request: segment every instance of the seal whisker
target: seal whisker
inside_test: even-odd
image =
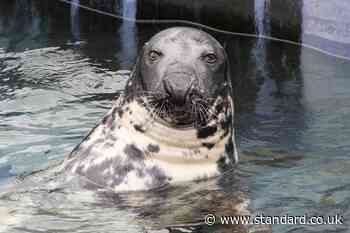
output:
[[[164,104],[163,101],[159,103],[156,105],[160,105],[160,107],[158,107],[154,110],[156,110],[155,113],[156,118],[157,117],[161,117],[160,112],[161,114],[162,109]]]
[[[199,116],[200,124],[201,125],[205,124],[206,120],[205,115],[199,104],[200,103],[196,103],[196,104],[198,111]]]
[[[203,104],[201,104],[199,103],[200,106],[206,114],[208,119],[209,120],[213,118],[216,120],[218,119],[218,115],[205,105]]]
[[[192,114],[194,119],[193,124],[194,128],[198,128],[198,119],[197,115],[198,116],[196,103],[193,99],[191,109],[192,110]]]
[[[199,103],[199,106],[201,110],[202,111],[204,116],[205,116],[205,121],[208,121],[210,119],[210,115],[208,113],[208,111],[207,111],[205,106]]]
[[[150,125],[154,123],[155,119],[154,115],[155,115],[156,108],[151,108],[149,114],[150,112],[150,117],[149,115],[147,122],[146,120],[144,125],[143,123],[143,129],[144,127],[146,131],[148,129]]]
[[[167,117],[166,106],[165,100],[164,102],[163,100],[162,105],[160,109],[160,117],[164,118]]]

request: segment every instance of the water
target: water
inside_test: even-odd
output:
[[[128,19],[123,21],[119,31],[121,41],[120,41],[122,46],[121,50],[121,54],[119,56],[122,58],[130,56],[132,57],[136,57],[137,55],[137,40],[135,20],[136,18],[136,0],[123,0],[122,5],[122,15],[124,19]],[[127,64],[121,64],[121,67],[127,66]]]
[[[235,90],[236,118],[236,129],[241,161],[235,171],[220,178],[198,183],[187,183],[178,187],[169,187],[144,193],[120,194],[92,193],[77,189],[74,185],[55,189],[56,174],[38,174],[26,179],[14,188],[7,188],[13,183],[14,175],[45,168],[56,161],[62,160],[103,115],[110,108],[113,97],[124,88],[128,73],[124,69],[130,70],[143,43],[155,33],[169,25],[146,25],[120,21],[84,11],[56,2],[48,5],[47,1],[0,1],[0,190],[2,194],[0,200],[0,232],[140,232],[145,229],[151,230],[174,229],[178,227],[192,228],[198,232],[248,232],[244,226],[204,227],[203,218],[208,212],[223,215],[263,213],[267,215],[307,215],[325,216],[339,214],[344,215],[345,225],[272,225],[272,232],[349,232],[348,220],[350,216],[350,163],[348,159],[350,148],[350,81],[348,77],[350,70],[350,62],[332,57],[309,49],[283,43],[212,33],[225,44],[231,61]],[[250,232],[268,232],[270,228],[250,227]]]
[[[71,32],[75,41],[79,41],[80,39],[80,31],[79,14],[79,8],[80,0],[74,0],[73,2],[72,0],[71,11]]]
[[[256,30],[258,35],[263,35],[264,33],[265,28],[266,28],[264,23],[265,19],[265,13],[266,5],[267,1],[263,0],[255,0],[254,7],[255,5],[255,14]]]

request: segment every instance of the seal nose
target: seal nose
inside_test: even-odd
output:
[[[191,84],[187,84],[183,82],[177,81],[179,82],[173,81],[165,80],[163,81],[165,90],[170,97],[172,101],[175,104],[180,106],[185,104],[191,88]]]

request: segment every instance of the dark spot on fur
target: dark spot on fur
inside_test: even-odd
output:
[[[138,131],[142,133],[146,132],[145,131],[141,126],[136,124],[135,126],[134,124],[134,128],[137,132]]]
[[[129,112],[129,113],[131,116],[133,112],[132,111],[131,109]]]
[[[133,123],[133,121],[130,121],[131,126]]]
[[[213,143],[202,143],[203,146],[209,149],[209,150],[213,148],[215,144]]]
[[[142,105],[145,104],[144,100],[142,99],[138,99],[137,102],[138,102]]]
[[[206,138],[210,136],[214,135],[217,130],[217,126],[208,126],[198,129],[197,133],[197,137],[200,138]]]
[[[110,142],[106,142],[108,143],[105,143],[104,147],[109,148],[113,147],[114,143]]]
[[[147,146],[147,148],[149,152],[157,153],[161,150],[160,149],[158,145],[150,144]]]
[[[136,171],[137,176],[141,178],[145,177],[145,173],[144,169],[138,168]]]
[[[125,153],[128,155],[131,160],[140,160],[144,159],[144,155],[143,152],[134,145],[132,144],[130,144],[125,147],[124,152]]]
[[[113,177],[113,181],[112,185],[119,185],[123,182],[127,181],[126,178],[127,174],[136,168],[134,166],[132,163],[121,163],[118,165],[113,163],[113,165],[110,165],[114,167],[115,174],[108,174],[110,175],[106,177],[105,180],[108,180],[109,177]]]
[[[112,141],[115,142],[119,139],[112,134],[109,134],[108,138],[107,139]]]
[[[147,185],[153,187],[157,187],[162,185],[166,183],[167,179],[167,177],[163,171],[158,167],[157,166],[153,166],[153,167],[146,169],[146,173],[150,175],[153,179],[152,178],[152,183]]]
[[[117,111],[119,118],[122,118],[123,114],[123,113],[122,109],[118,109],[118,113]]]
[[[134,169],[134,168],[133,164],[129,163],[125,164],[125,165],[120,168],[122,168],[120,172],[124,174],[125,175]]]
[[[105,139],[101,138],[97,139],[96,139],[93,144],[95,146],[99,144],[103,144],[105,141]]]

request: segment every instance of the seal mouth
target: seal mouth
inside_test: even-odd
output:
[[[188,96],[183,104],[179,104],[169,95],[160,93],[151,95],[143,96],[142,103],[155,119],[160,121],[172,127],[179,128],[200,128],[206,126],[211,121],[217,119],[218,114],[223,110],[224,104],[218,104],[216,99],[212,98],[208,98],[200,95],[196,92],[191,92]]]

